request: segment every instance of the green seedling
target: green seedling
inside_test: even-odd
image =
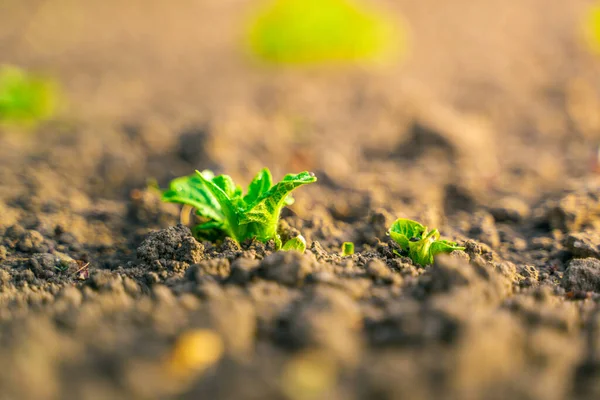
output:
[[[381,11],[372,10],[358,0],[271,0],[255,17],[248,33],[249,50],[259,58],[270,63],[285,64],[303,64],[351,62],[360,61],[380,61],[386,58],[397,45],[398,39],[403,38],[398,23],[392,24]]]
[[[345,256],[353,255],[354,253],[354,243],[352,242],[344,242],[342,245],[342,255]]]
[[[298,236],[289,240],[283,245],[282,250],[287,251],[297,251],[301,253],[304,253],[306,249],[306,242],[305,238],[301,235]]]
[[[407,219],[400,218],[395,221],[388,232],[390,236],[415,263],[424,266],[433,264],[435,255],[442,253],[449,253],[456,250],[464,250],[464,247],[457,246],[456,243],[444,240],[440,240],[440,232],[436,229],[428,232],[428,228],[417,222]]]
[[[57,87],[54,82],[41,77],[29,74],[18,68],[10,66],[2,66],[0,69],[0,122],[29,125],[34,124],[38,122],[52,117],[55,111],[57,103],[58,95]]]
[[[184,204],[192,207],[196,210],[196,214],[205,221],[193,228],[196,237],[214,240],[227,235],[238,242],[253,238],[263,242],[274,240],[280,249],[281,241],[277,231],[281,211],[285,205],[291,205],[294,201],[291,192],[302,185],[316,182],[317,178],[312,173],[304,172],[297,174],[288,174],[278,183],[273,186],[271,172],[265,168],[258,173],[249,185],[246,194],[243,193],[241,186],[235,184],[229,175],[214,175],[209,169],[202,172],[196,171],[196,174],[175,179],[170,183],[170,188],[162,193],[162,201]]]
[[[600,2],[599,2],[591,6],[585,17],[583,28],[586,42],[592,51],[600,55]]]

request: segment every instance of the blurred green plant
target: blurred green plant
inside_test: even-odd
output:
[[[229,175],[214,175],[212,171],[207,170],[188,176],[177,178],[171,181],[169,189],[163,192],[162,200],[166,202],[178,203],[193,207],[204,222],[194,228],[195,237],[213,240],[228,236],[238,242],[254,238],[262,242],[274,240],[278,249],[281,248],[281,239],[277,232],[281,210],[294,202],[291,192],[302,185],[316,182],[317,178],[311,173],[288,174],[278,183],[274,185],[270,171],[266,167],[255,176],[244,195],[241,186],[235,184]],[[288,246],[299,251],[299,239]]]
[[[444,240],[440,240],[440,232],[436,229],[429,231],[427,227],[415,221],[402,218],[398,218],[392,225],[388,233],[393,240],[400,245],[404,254],[408,255],[416,264],[424,266],[433,264],[435,255],[442,253],[449,253],[456,250],[464,250],[464,247],[457,246],[456,243]]]
[[[342,256],[346,256],[353,255],[355,251],[355,247],[353,242],[344,242],[342,245]]]
[[[304,253],[306,249],[306,242],[305,238],[301,235],[299,235],[289,240],[283,245],[282,250],[287,251],[297,251],[301,253]]]
[[[28,73],[16,67],[6,65],[0,67],[0,123],[16,124],[23,125],[33,125],[54,115],[58,101],[58,88],[55,82],[49,79]]]
[[[392,23],[384,14],[354,0],[271,0],[256,16],[249,30],[249,46],[252,53],[267,62],[286,64],[309,64],[335,62],[380,61],[391,55],[405,37],[404,32],[399,23]]]
[[[585,16],[585,19],[583,25],[585,39],[588,45],[593,52],[600,54],[600,1],[589,8],[589,10]]]

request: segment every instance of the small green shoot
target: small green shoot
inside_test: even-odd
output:
[[[0,66],[0,122],[25,125],[33,125],[42,120],[52,117],[55,111],[58,97],[56,84],[48,79],[29,74],[18,68],[10,66]]]
[[[436,229],[428,232],[428,228],[417,222],[408,219],[398,218],[392,225],[389,231],[390,236],[415,263],[424,266],[433,264],[435,255],[442,253],[449,253],[456,250],[464,250],[464,247],[457,246],[456,243],[444,240],[440,240],[440,232]]]
[[[248,34],[249,48],[253,54],[265,61],[280,64],[307,64],[367,61],[380,61],[387,57],[396,44],[396,40],[404,37],[399,31],[399,24],[390,22],[383,12],[371,9],[358,0],[270,0],[255,18]]]
[[[305,238],[301,235],[299,235],[289,240],[283,245],[282,250],[285,251],[297,251],[301,253],[304,253],[306,249],[306,242]]]
[[[214,240],[227,235],[239,243],[253,238],[263,242],[275,240],[277,247],[281,248],[281,241],[277,231],[281,211],[285,205],[291,205],[294,201],[291,192],[302,185],[316,182],[317,178],[313,174],[306,171],[298,174],[288,174],[278,183],[273,186],[271,172],[266,168],[258,173],[249,185],[245,195],[240,185],[235,184],[230,176],[226,175],[215,176],[211,171],[207,170],[188,176],[177,178],[172,181],[168,190],[163,191],[162,201],[184,204],[192,207],[196,210],[196,214],[205,221],[193,228],[195,235],[199,238]]]
[[[342,245],[342,256],[349,256],[354,254],[354,243],[352,242],[344,242]]]

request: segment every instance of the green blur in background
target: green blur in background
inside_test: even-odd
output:
[[[55,113],[58,101],[58,89],[56,83],[49,79],[28,73],[16,67],[7,65],[5,66],[0,66],[0,123],[23,125],[34,125],[39,122],[52,117]]]
[[[257,15],[251,26],[249,34],[249,46],[252,53],[266,62],[281,64],[349,63],[361,61],[376,62],[384,62],[398,54],[404,47],[405,32],[399,21],[394,23],[387,19],[381,11],[373,10],[352,0],[275,0],[269,2]]]
[[[600,1],[590,8],[590,10],[586,16],[586,20],[584,24],[586,40],[592,51],[600,55]]]

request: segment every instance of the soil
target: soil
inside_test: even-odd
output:
[[[167,1],[89,2],[19,0],[0,6],[0,60],[48,72],[62,81],[69,104],[55,120],[27,133],[4,128],[0,135],[0,365],[0,399],[428,399],[600,399],[600,182],[597,151],[600,141],[600,59],[589,54],[579,40],[578,22],[589,1],[536,0],[440,1],[377,1],[403,17],[411,26],[411,50],[404,63],[373,69],[265,69],[248,61],[238,49],[239,27],[252,3],[245,0],[210,2],[183,0],[176,6]],[[265,165],[279,178],[288,172],[313,171],[320,181],[297,190],[295,204],[284,211],[280,229],[289,236],[301,231],[309,245],[305,254],[274,251],[273,243],[198,242],[180,222],[179,206],[162,203],[152,181],[164,188],[172,178],[208,167],[244,183]],[[433,266],[422,268],[395,254],[397,247],[385,234],[396,217],[417,219],[467,248],[438,258]],[[340,256],[342,242],[355,242],[356,254]]]

